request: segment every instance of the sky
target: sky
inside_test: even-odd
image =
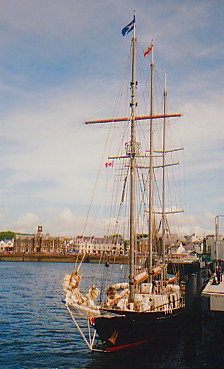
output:
[[[54,235],[69,236],[82,234],[86,219],[103,148],[101,141],[105,138],[102,130],[83,125],[84,121],[112,116],[129,48],[131,36],[122,37],[120,30],[131,21],[135,9],[139,44],[145,49],[153,38],[160,70],[168,73],[171,108],[183,114],[181,121],[181,140],[184,147],[184,177],[185,211],[181,220],[184,224],[184,233],[203,235],[214,232],[215,215],[224,213],[224,195],[223,191],[224,175],[224,83],[224,28],[223,24],[224,4],[223,0],[93,0],[0,0],[0,221],[0,230],[35,233],[38,225],[43,225],[43,231]],[[101,236],[100,226],[96,235]]]

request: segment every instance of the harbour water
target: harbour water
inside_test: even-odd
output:
[[[41,368],[50,369],[124,369],[181,369],[222,368],[224,361],[224,328],[211,321],[203,325],[198,322],[181,331],[176,327],[175,332],[167,337],[163,337],[160,342],[155,342],[149,347],[139,348],[111,354],[93,353],[89,352],[78,333],[62,302],[63,296],[61,284],[64,275],[71,272],[73,265],[68,263],[14,262],[0,262],[0,368],[7,369],[37,369]],[[83,268],[88,272],[88,280],[93,278],[97,268],[97,264],[83,264]],[[83,279],[83,284],[87,283]]]

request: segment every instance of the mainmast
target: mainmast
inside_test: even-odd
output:
[[[135,262],[135,242],[136,236],[135,221],[135,201],[136,163],[136,158],[135,158],[137,151],[136,133],[135,110],[136,106],[135,95],[135,89],[137,88],[136,75],[136,41],[137,41],[135,29],[135,23],[134,26],[134,31],[132,39],[132,76],[130,85],[131,87],[131,100],[130,104],[131,112],[131,139],[130,144],[126,146],[126,153],[130,158],[130,278],[129,282],[130,290],[130,302],[133,302],[134,298],[134,276],[135,272],[134,268]]]
[[[148,239],[149,237],[148,243],[149,241],[148,260],[148,265],[149,281],[152,282],[152,260],[153,238],[153,178],[154,174],[153,165],[154,145],[153,132],[154,127],[153,126],[154,104],[154,76],[155,72],[154,71],[155,67],[154,60],[154,47],[152,47],[151,60],[151,91],[150,112],[150,143],[149,141],[150,147],[150,158],[149,179],[149,220],[148,218],[149,224],[149,232]]]

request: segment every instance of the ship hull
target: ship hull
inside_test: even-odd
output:
[[[172,334],[175,327],[179,329],[184,321],[185,313],[184,315],[185,310],[183,308],[179,308],[171,313],[157,312],[135,312],[119,311],[119,314],[108,316],[102,316],[95,318],[92,322],[93,327],[97,332],[100,339],[101,340],[106,351],[114,351],[142,344],[159,339],[163,336],[168,336]]]

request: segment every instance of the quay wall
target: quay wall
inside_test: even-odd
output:
[[[73,263],[78,262],[82,260],[82,256],[80,254],[77,258],[77,255],[73,255],[65,254],[67,255],[59,254],[53,254],[35,253],[31,253],[33,254],[27,253],[15,254],[9,253],[11,254],[0,254],[0,262],[56,262],[62,262]],[[107,262],[111,264],[117,263],[121,263],[124,264],[128,263],[128,257],[126,256],[118,256],[108,257],[108,256],[103,259],[101,258],[102,263],[103,262]],[[83,262],[88,263],[98,263],[100,259],[100,256],[94,255],[86,255],[83,260]]]

